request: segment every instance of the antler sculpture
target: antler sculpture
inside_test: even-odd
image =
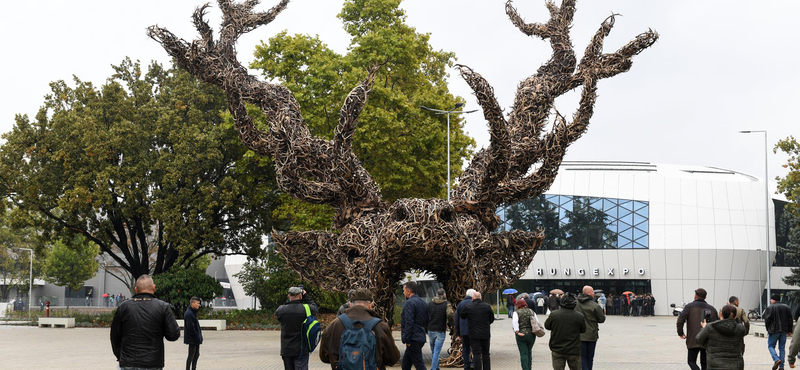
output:
[[[542,242],[543,232],[497,231],[498,221],[495,211],[499,205],[533,197],[545,192],[553,181],[568,146],[584,133],[593,112],[597,81],[629,70],[632,57],[653,44],[658,36],[654,31],[647,31],[614,53],[602,54],[603,41],[614,25],[614,15],[604,21],[586,49],[585,55],[578,64],[568,35],[575,9],[575,0],[563,0],[561,7],[547,1],[550,17],[548,23],[525,23],[508,1],[505,8],[513,24],[526,34],[551,41],[553,57],[519,85],[512,112],[506,120],[489,84],[469,67],[458,65],[461,74],[475,92],[491,130],[491,145],[478,153],[460,179],[451,201],[436,199],[401,199],[388,206],[382,199],[377,185],[352,152],[353,133],[378,69],[374,67],[363,81],[350,92],[343,104],[333,140],[325,140],[312,136],[303,121],[297,101],[286,87],[257,80],[237,61],[235,44],[239,36],[273,20],[290,2],[283,0],[267,12],[253,12],[259,0],[248,0],[236,5],[231,0],[218,0],[223,16],[219,40],[215,40],[204,18],[208,3],[195,11],[192,19],[202,38],[189,43],[154,25],[147,32],[183,67],[202,80],[222,87],[242,141],[251,149],[274,160],[280,189],[302,200],[336,208],[335,226],[340,232],[289,232],[274,236],[290,267],[306,279],[328,289],[343,291],[359,286],[373,289],[379,313],[390,318],[394,307],[396,286],[407,270],[418,269],[434,274],[444,286],[451,301],[457,302],[468,287],[487,292],[512,284],[524,273]],[[555,98],[583,85],[580,105],[571,122],[558,115],[551,131],[543,134]],[[257,105],[266,115],[270,124],[268,132],[258,130],[246,112],[245,103]]]

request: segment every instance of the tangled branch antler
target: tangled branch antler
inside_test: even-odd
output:
[[[496,221],[491,216],[499,204],[508,203],[537,196],[547,190],[552,183],[568,146],[585,132],[592,114],[596,95],[597,81],[630,70],[632,57],[653,44],[659,36],[653,30],[647,31],[614,53],[602,54],[604,40],[614,25],[615,14],[606,19],[589,44],[581,61],[577,64],[569,35],[575,9],[575,0],[565,0],[559,8],[551,0],[546,3],[551,18],[545,23],[525,23],[509,0],[506,4],[506,11],[513,24],[527,35],[550,41],[553,54],[549,61],[540,67],[536,74],[522,81],[518,87],[512,111],[506,122],[490,85],[477,73],[465,66],[459,66],[460,73],[473,90],[491,128],[491,143],[488,149],[480,151],[460,178],[453,195],[457,201],[474,205],[488,228],[496,227]],[[550,133],[541,135],[557,96],[583,85],[579,107],[570,123],[558,116]],[[538,165],[532,173],[528,173],[534,165]]]
[[[229,107],[242,140],[247,147],[260,154],[270,156],[275,161],[279,188],[307,202],[332,205],[337,211],[336,225],[341,228],[363,212],[379,211],[386,208],[377,185],[352,152],[352,136],[357,124],[357,120],[366,102],[377,68],[373,68],[365,80],[351,91],[343,105],[334,139],[329,141],[312,136],[303,121],[298,103],[286,87],[258,80],[247,74],[247,69],[237,61],[235,43],[241,35],[270,22],[286,7],[289,1],[284,0],[266,12],[254,12],[253,9],[260,1],[250,0],[235,5],[231,0],[218,0],[223,17],[219,40],[215,42],[211,28],[204,19],[209,3],[197,8],[192,18],[201,38],[190,43],[178,38],[166,29],[155,26],[148,28],[149,36],[159,42],[176,61],[178,65],[207,82],[223,87],[226,93]],[[265,133],[257,128],[247,112],[245,103],[255,104],[266,114],[269,124],[269,131]]]
[[[284,0],[267,12],[253,12],[257,0],[235,4],[228,0],[219,0],[223,21],[219,39],[214,41],[211,29],[203,18],[208,4],[194,11],[193,21],[202,38],[189,44],[163,28],[149,27],[149,35],[162,44],[179,65],[205,81],[223,87],[242,141],[251,149],[274,159],[279,187],[285,192],[310,202],[330,205],[337,209],[335,224],[339,232],[289,232],[274,236],[289,266],[306,280],[340,292],[357,286],[373,289],[378,313],[391,319],[397,284],[408,270],[424,270],[436,276],[452,302],[457,302],[468,287],[487,292],[512,284],[526,271],[543,239],[543,234],[515,230],[497,232],[496,206],[543,194],[553,181],[567,147],[585,132],[595,102],[597,81],[629,70],[632,57],[654,43],[658,36],[650,30],[614,53],[602,54],[603,41],[613,26],[614,16],[604,21],[578,64],[568,35],[575,9],[575,0],[564,0],[560,8],[548,1],[549,22],[526,24],[509,2],[505,6],[510,19],[522,32],[550,41],[553,53],[549,61],[519,85],[511,114],[506,119],[490,85],[469,67],[459,66],[460,72],[475,93],[491,129],[491,145],[478,153],[462,176],[450,202],[439,199],[399,199],[388,207],[381,199],[379,188],[352,152],[352,143],[358,117],[365,105],[377,67],[346,96],[332,141],[313,137],[303,122],[298,103],[287,88],[255,79],[236,59],[235,42],[240,35],[273,20],[289,2]],[[558,115],[551,131],[542,133],[556,97],[582,85],[581,103],[571,122]],[[255,104],[266,114],[269,132],[260,131],[247,114],[245,103]]]

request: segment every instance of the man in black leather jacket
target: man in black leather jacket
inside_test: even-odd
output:
[[[768,348],[774,362],[772,369],[784,369],[785,357],[785,347],[787,335],[792,335],[792,316],[790,308],[786,304],[780,303],[780,295],[773,294],[770,301],[771,305],[765,310],[764,317],[765,326],[769,334],[768,341]],[[776,353],[775,346],[778,345],[779,355]]]
[[[110,333],[112,349],[119,363],[120,368],[124,370],[129,368],[144,369],[162,369],[164,365],[164,344],[162,338],[175,342],[180,336],[180,329],[168,303],[161,301],[154,296],[155,290],[155,285],[151,277],[147,275],[142,275],[137,279],[135,288],[136,294],[130,299],[123,302],[117,310],[113,319]]]

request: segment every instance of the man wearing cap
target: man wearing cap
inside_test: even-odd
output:
[[[677,333],[681,338],[686,340],[686,344],[688,351],[687,361],[690,368],[694,370],[707,370],[706,347],[696,342],[696,337],[702,328],[701,322],[710,323],[719,320],[717,310],[706,302],[707,291],[702,288],[698,288],[695,292],[695,300],[685,306],[677,321]],[[701,367],[697,367],[697,360],[698,354],[700,357]],[[684,333],[684,324],[686,324],[686,333]]]
[[[381,321],[373,330],[376,345],[375,352],[378,369],[383,369],[387,366],[392,366],[397,363],[400,357],[400,353],[394,342],[391,329],[385,321]],[[336,317],[322,334],[319,347],[319,355],[322,362],[331,364],[331,370],[336,370],[339,357],[340,340],[345,327],[340,318]],[[373,318],[380,318],[378,314],[373,311],[374,304],[371,292],[363,287],[355,290],[351,296],[352,305],[346,309],[344,314],[352,320],[366,322]],[[361,328],[360,324],[356,324],[355,328]]]
[[[768,348],[771,356],[774,362],[772,369],[784,369],[785,355],[785,347],[787,335],[792,335],[793,325],[791,310],[786,304],[780,303],[780,295],[774,294],[770,298],[771,305],[764,311],[764,320],[765,326],[769,334],[768,341]],[[778,345],[780,356],[776,353],[775,346]]]
[[[281,347],[280,354],[283,360],[285,370],[307,370],[308,366],[309,354],[304,352],[301,347],[302,339],[302,326],[307,316],[304,304],[308,304],[312,315],[317,315],[317,305],[308,297],[302,287],[291,287],[288,292],[288,301],[284,304],[278,307],[275,313],[276,317],[281,325]]]

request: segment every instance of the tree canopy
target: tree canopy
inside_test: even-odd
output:
[[[446,81],[446,67],[453,65],[454,53],[434,50],[429,44],[429,35],[420,33],[406,24],[404,11],[399,8],[400,0],[347,0],[339,16],[351,38],[348,54],[340,55],[330,49],[318,36],[278,34],[256,48],[256,59],[250,66],[261,70],[268,79],[277,79],[291,91],[301,107],[304,120],[314,134],[327,138],[332,138],[341,105],[349,91],[363,79],[374,65],[381,65],[368,102],[360,116],[353,142],[353,150],[363,165],[380,186],[383,199],[390,203],[399,198],[446,197],[447,161],[447,136],[446,117],[421,110],[420,105],[447,110],[463,100],[450,94]],[[462,119],[457,115],[451,115],[451,179],[458,178],[465,158],[470,156],[474,140],[464,133]]]
[[[271,215],[276,199],[273,170],[268,160],[247,151],[241,143],[231,121],[225,119],[225,97],[219,89],[201,82],[184,71],[154,63],[144,72],[138,63],[126,58],[104,85],[98,88],[75,77],[73,88],[63,81],[51,82],[51,91],[34,120],[18,114],[13,130],[3,136],[6,141],[0,149],[0,187],[18,216],[31,215],[30,220],[42,234],[55,240],[63,234],[82,234],[135,278],[143,274],[159,274],[174,266],[188,266],[206,254],[255,253],[260,249],[262,235],[272,230]]]

